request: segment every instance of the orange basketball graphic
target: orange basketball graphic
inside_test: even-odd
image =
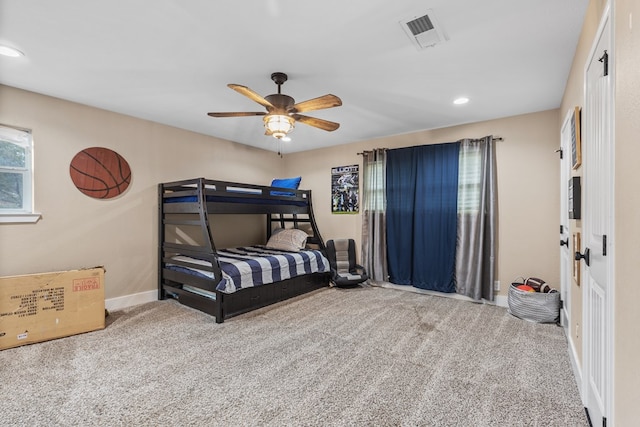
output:
[[[131,172],[130,167],[126,160],[117,153],[109,149],[101,147],[91,147],[83,150],[75,155],[70,164],[70,175],[73,182],[80,191],[89,196],[95,198],[106,199],[115,197],[123,193],[127,188],[131,181]]]

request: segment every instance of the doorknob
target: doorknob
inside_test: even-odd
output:
[[[560,246],[567,245],[565,246],[569,247],[569,239],[568,237],[564,240],[560,240]]]
[[[585,250],[584,254],[579,253],[581,252],[576,251],[575,254],[575,258],[573,258],[577,261],[581,261],[579,260],[584,259],[587,266],[590,266],[590,250],[589,248],[585,248]]]

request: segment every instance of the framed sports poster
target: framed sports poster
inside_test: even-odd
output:
[[[331,168],[331,190],[332,196],[331,205],[332,213],[339,214],[355,214],[359,213],[359,165],[344,166]]]

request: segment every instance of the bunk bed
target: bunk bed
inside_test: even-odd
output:
[[[324,255],[325,246],[314,218],[310,191],[195,178],[181,181],[158,184],[158,232],[158,285],[159,299],[173,298],[181,303],[214,316],[218,324],[234,316],[327,286],[329,282],[329,264]],[[266,245],[223,249],[216,249],[211,228],[212,214],[260,214],[266,217]],[[303,248],[294,252],[268,247],[272,237],[283,231],[301,234],[298,230],[305,230]],[[275,271],[266,273],[260,270],[265,265]],[[189,238],[176,237],[186,235],[181,229],[188,229]],[[242,277],[238,277],[238,270],[242,270]]]

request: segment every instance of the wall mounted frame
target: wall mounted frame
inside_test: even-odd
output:
[[[571,152],[572,166],[573,170],[578,169],[581,165],[582,158],[581,153],[581,111],[580,107],[575,107],[574,112],[571,119]]]

